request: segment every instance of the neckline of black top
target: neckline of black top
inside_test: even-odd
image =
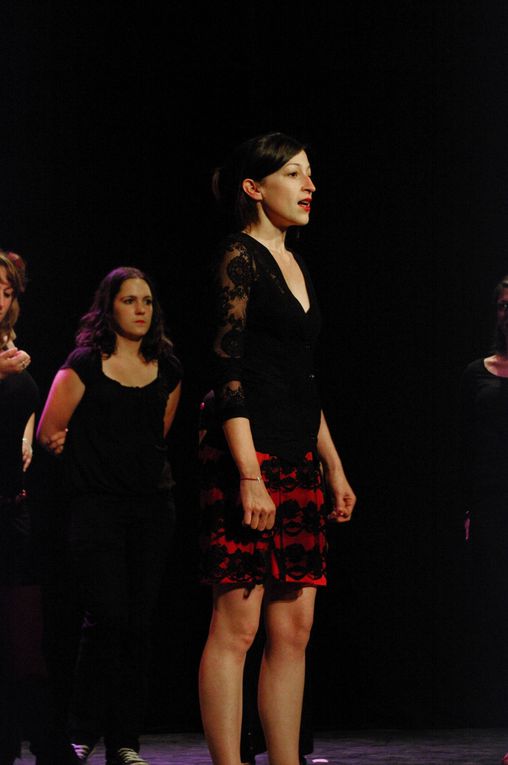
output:
[[[129,390],[144,390],[155,384],[159,378],[159,372],[153,380],[145,385],[126,385],[115,379],[107,375],[104,371],[101,366],[100,372],[103,377],[109,381],[119,386],[124,389]]]
[[[267,252],[275,266],[282,281],[286,288],[289,295],[295,302],[305,316],[309,315],[312,309],[312,300],[306,273],[302,265],[294,251],[288,248],[288,250],[294,257],[301,271],[304,280],[309,301],[309,306],[308,310],[305,310],[301,302],[294,294],[290,288],[278,263],[268,247],[251,235],[242,231],[241,234],[252,240]]]

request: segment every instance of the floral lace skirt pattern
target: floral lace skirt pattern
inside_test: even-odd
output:
[[[309,452],[298,465],[290,465],[273,455],[257,453],[261,474],[267,489],[277,508],[276,522],[273,529],[261,532],[242,525],[242,509],[240,504],[238,472],[230,454],[204,444],[200,450],[202,519],[200,539],[201,556],[200,577],[202,582],[208,584],[227,584],[247,587],[265,583],[270,579],[280,582],[318,586],[326,585],[326,523],[321,473],[316,458]]]

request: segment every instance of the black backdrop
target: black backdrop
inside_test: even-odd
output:
[[[165,731],[199,728],[195,676],[209,617],[209,594],[195,582],[197,516],[194,456],[198,405],[205,381],[201,362],[208,338],[207,289],[209,256],[220,232],[209,188],[210,172],[235,143],[261,131],[282,130],[308,140],[318,189],[311,223],[299,240],[315,280],[325,319],[319,357],[324,407],[359,502],[351,527],[331,529],[330,588],[320,596],[311,654],[313,707],[317,727],[461,725],[461,631],[464,553],[461,541],[456,462],[457,386],[463,366],[489,349],[490,318],[488,306],[493,285],[508,268],[506,251],[507,147],[507,11],[505,2],[367,2],[224,2],[199,7],[191,3],[91,2],[4,2],[0,30],[2,104],[1,129],[0,244],[27,257],[30,281],[18,330],[20,344],[33,355],[31,370],[45,396],[52,377],[70,349],[76,325],[102,275],[119,264],[134,264],[152,274],[165,308],[168,326],[186,370],[183,399],[170,441],[177,482],[178,534],[160,601],[155,632],[155,661],[149,726]],[[53,470],[39,453],[33,481]]]

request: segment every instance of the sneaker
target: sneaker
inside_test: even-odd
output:
[[[78,744],[72,743],[71,746],[78,760],[85,763],[88,758],[92,754],[94,750],[94,746],[90,746],[86,744]]]
[[[139,753],[133,749],[124,747],[119,749],[111,756],[107,757],[107,765],[149,765],[149,763],[140,757]]]

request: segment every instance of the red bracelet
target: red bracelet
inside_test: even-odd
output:
[[[261,482],[261,476],[256,476],[258,477],[240,477],[239,481],[244,481],[244,480]]]

